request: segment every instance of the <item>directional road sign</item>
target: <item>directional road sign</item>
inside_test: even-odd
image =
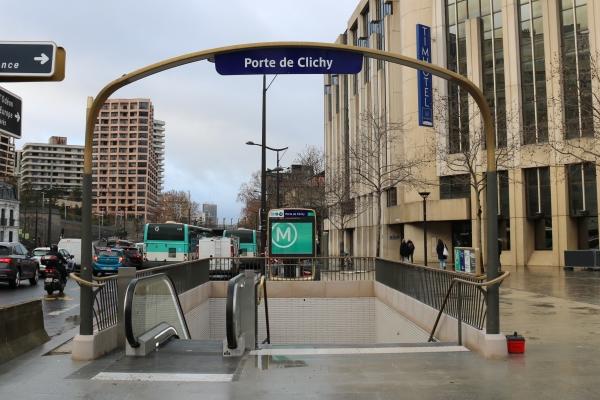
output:
[[[4,133],[19,139],[21,138],[22,104],[22,99],[14,94],[0,87],[0,132]]]
[[[56,44],[52,42],[0,42],[0,77],[50,77],[55,74],[55,69],[57,48]]]

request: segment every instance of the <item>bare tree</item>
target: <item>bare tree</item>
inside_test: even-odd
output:
[[[560,137],[549,137],[549,143],[557,155],[557,162],[562,164],[578,162],[586,162],[600,165],[600,93],[600,53],[588,57],[582,57],[578,61],[578,66],[569,65],[569,61],[556,59],[553,63],[548,79],[559,82],[562,92],[558,95],[549,94],[548,99],[551,106],[549,116],[549,127],[561,132]]]
[[[332,162],[332,167],[327,170],[326,181],[325,198],[327,205],[327,213],[330,225],[340,232],[339,243],[338,242],[340,254],[345,254],[344,240],[343,235],[346,229],[351,222],[356,220],[365,210],[363,203],[356,201],[357,193],[350,184],[348,174],[341,168],[335,167],[336,163]]]
[[[477,246],[482,253],[479,259],[480,266],[483,271],[482,222],[482,196],[487,187],[486,174],[487,167],[486,144],[486,136],[478,107],[469,99],[469,105],[468,118],[462,118],[461,123],[456,123],[450,119],[450,113],[456,111],[451,98],[437,94],[435,96],[434,124],[437,135],[436,142],[436,154],[444,175],[466,175],[465,179],[475,196],[476,228],[478,235]],[[502,140],[496,148],[496,168],[502,170],[510,170],[513,166],[514,154],[519,148],[519,141]],[[507,126],[512,127],[513,118],[509,118],[505,115],[498,115],[498,119],[505,119]]]
[[[172,221],[181,222],[186,221],[191,223],[193,218],[198,214],[200,208],[198,203],[191,200],[188,193],[184,191],[171,190],[163,193],[160,196],[158,210],[158,214],[163,221]]]
[[[243,204],[241,216],[241,225],[244,227],[254,229],[258,229],[259,225],[258,221],[261,202],[260,201],[260,191],[261,187],[260,180],[261,176],[260,171],[257,171],[252,174],[250,181],[243,183],[240,187],[237,197],[237,201]]]
[[[360,124],[355,141],[349,144],[350,172],[353,184],[359,185],[356,189],[360,192],[372,193],[375,198],[376,204],[376,257],[380,256],[381,252],[382,220],[382,211],[381,198],[386,189],[400,185],[413,186],[421,184],[422,180],[419,168],[427,162],[424,157],[420,157],[415,150],[409,156],[401,157],[395,152],[388,151],[400,140],[399,134],[405,131],[405,123],[389,122],[387,114],[382,114],[367,112],[360,115]]]

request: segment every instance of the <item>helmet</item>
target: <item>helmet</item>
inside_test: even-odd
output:
[[[54,252],[57,252],[58,250],[58,246],[55,244],[54,244],[50,246],[50,250]]]

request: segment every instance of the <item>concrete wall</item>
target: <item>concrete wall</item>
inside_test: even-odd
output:
[[[49,338],[45,330],[43,316],[41,299],[31,301],[5,307],[0,307],[0,363],[3,363],[28,351],[46,342]]]

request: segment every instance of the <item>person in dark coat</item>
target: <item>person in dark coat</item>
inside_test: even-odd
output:
[[[407,261],[408,261],[408,254],[407,243],[405,239],[402,239],[400,246],[400,260],[404,262]]]
[[[413,256],[415,248],[414,243],[409,239],[407,242],[407,257],[410,262],[413,263]]]
[[[440,269],[446,270],[446,263],[448,252],[446,246],[442,240],[438,238],[436,249],[437,254],[440,265]]]

